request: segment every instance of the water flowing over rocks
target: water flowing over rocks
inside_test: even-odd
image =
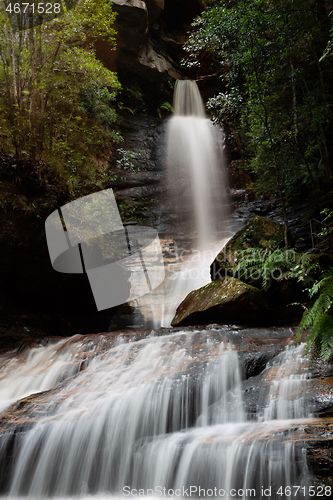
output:
[[[235,487],[243,499],[247,489],[252,488],[257,499],[266,499],[265,488],[273,499],[283,498],[278,490],[299,485],[304,489],[292,497],[306,499],[311,488],[331,487],[333,427],[332,363],[317,364],[310,370],[308,359],[303,357],[304,345],[294,346],[295,332],[288,328],[243,328],[215,324],[205,328],[200,327],[117,332],[94,335],[81,335],[50,345],[27,340],[16,350],[1,356],[0,394],[2,406],[0,416],[0,494],[13,499],[20,497],[33,499],[92,498],[100,500],[107,494],[118,498],[127,486],[145,491],[159,487],[219,489],[228,495]],[[190,294],[180,308],[187,303],[190,321],[200,322],[196,314],[209,312],[203,322],[239,322],[240,310],[244,320],[258,324],[282,315],[281,309],[258,290],[235,279],[215,281]],[[163,123],[156,127],[148,119],[140,140],[136,143],[137,151],[147,143],[138,177],[130,175],[118,180],[117,193],[120,201],[139,204],[142,196],[155,196],[161,173],[156,169],[156,138],[162,136]],[[139,122],[134,119],[128,125],[127,142],[135,135]],[[275,247],[270,238],[260,236],[259,242]],[[131,4],[146,12],[142,1],[131,0]],[[162,228],[163,215],[156,209],[155,218]],[[192,309],[195,296],[200,302],[197,313]],[[269,225],[267,235],[273,236]]]
[[[332,465],[333,426],[332,417],[317,418],[321,411],[319,401],[330,397],[324,387],[331,384],[332,365],[326,362],[310,375],[308,359],[302,357],[304,346],[293,347],[294,332],[286,328],[244,329],[214,325],[208,328],[164,329],[149,331],[123,332],[78,336],[60,344],[36,348],[46,379],[51,368],[47,360],[52,349],[60,354],[70,347],[73,365],[81,367],[60,377],[53,388],[17,401],[0,414],[0,461],[1,493],[15,499],[19,495],[31,498],[93,495],[99,500],[100,494],[110,492],[120,494],[124,486],[147,489],[156,487],[179,488],[194,486],[205,488],[256,488],[256,498],[264,498],[260,487],[273,488],[271,498],[282,498],[277,493],[279,486],[329,485]],[[26,368],[27,353],[11,354],[16,364],[8,367],[4,381],[10,382],[12,375]],[[325,413],[332,411],[333,400],[331,395]],[[294,498],[308,498],[300,494]]]

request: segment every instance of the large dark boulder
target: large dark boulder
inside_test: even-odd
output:
[[[197,290],[191,292],[178,307],[175,316],[172,321],[172,326],[201,325],[215,323],[225,324],[226,323],[247,324],[264,325],[273,323],[281,313],[281,309],[270,301],[265,294],[256,288],[241,281],[235,278],[227,278],[224,280],[220,279],[212,282]]]

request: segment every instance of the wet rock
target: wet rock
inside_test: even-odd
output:
[[[125,140],[122,145],[122,149],[130,151],[137,155],[133,161],[133,171],[116,168],[112,170],[111,175],[115,178],[112,182],[112,188],[115,189],[118,204],[127,205],[132,211],[133,217],[138,217],[140,212],[142,212],[140,216],[145,222],[161,232],[164,227],[163,212],[163,207],[159,201],[160,197],[160,186],[163,175],[165,147],[165,140],[166,124],[165,120],[159,120],[151,118],[139,116],[123,116],[123,123]]]
[[[264,216],[283,224],[283,218],[280,200],[273,198],[268,198],[263,196],[252,199],[253,194],[252,190],[247,190],[244,196],[244,202],[238,206],[237,196],[234,204],[238,207],[233,216],[244,224],[250,220],[253,216],[258,215]],[[302,203],[292,202],[287,208],[287,213],[290,232],[295,240],[295,245],[299,251],[303,251],[312,247],[310,225],[308,219],[309,215],[313,212],[313,203],[310,199]]]
[[[272,303],[261,291],[254,287],[234,278],[228,278],[224,280],[219,279],[197,290],[192,291],[177,308],[176,314],[172,322],[172,326],[203,324],[208,324],[213,322],[220,323],[255,324],[259,325],[270,324],[274,321],[281,312],[279,308]]]
[[[306,447],[307,464],[311,472],[317,479],[319,488],[323,485],[329,485],[333,486],[332,474],[333,464],[333,418],[324,418],[322,419],[316,419],[298,426],[292,434],[292,440],[305,443]],[[317,483],[314,490],[321,494],[321,490],[317,490]],[[331,497],[331,494],[327,495]]]
[[[233,268],[237,261],[238,252],[250,248],[270,249],[271,250],[284,246],[284,227],[278,223],[274,221],[257,215],[250,220],[247,224],[232,237],[211,264],[211,276],[212,280],[222,278],[227,272]]]
[[[258,404],[261,398],[261,391],[268,389],[276,378],[276,368],[274,358],[288,344],[294,341],[294,331],[287,328],[247,329],[215,325],[209,328],[210,333],[209,338],[218,343],[232,342],[244,367],[243,380],[244,402],[248,418],[255,420],[258,415]],[[333,453],[333,417],[302,420],[271,420],[268,425],[255,424],[251,431],[245,438],[249,444],[256,443],[283,445],[295,443],[295,453],[293,457],[293,466],[304,459],[304,473],[319,494],[321,485],[330,485],[332,481]],[[71,397],[72,379],[62,381],[56,388],[45,392],[31,395],[15,403],[0,416],[0,447],[2,454],[0,472],[1,492],[6,494],[12,472],[14,451],[20,443],[23,435],[36,423],[48,415],[50,423],[57,416],[53,415],[61,402],[66,398]],[[179,331],[180,335],[173,335],[174,349],[190,349],[192,362],[185,364],[178,376],[190,375],[188,388],[189,396],[188,400],[189,426],[195,425],[198,409],[197,401],[200,395],[197,391],[196,380],[206,363],[219,355],[219,349],[208,343],[203,328],[186,328],[191,333],[193,342],[188,347],[188,337],[183,334],[183,328],[177,329],[159,329],[154,334],[160,336]],[[82,364],[82,370],[87,359],[97,355],[102,355],[114,345],[120,332],[83,336],[68,341],[81,343],[83,348],[73,362]],[[311,367],[313,377],[309,382],[308,392],[315,391],[316,401],[329,395],[332,387],[332,364],[320,362]],[[147,330],[132,332],[122,332],[124,339],[128,341],[134,335],[139,339],[144,339],[152,333]],[[207,446],[216,444],[221,439],[217,435],[205,443]],[[142,342],[136,347],[132,342],[129,349],[140,349]],[[173,431],[171,426],[166,432]]]
[[[314,403],[316,416],[326,418],[328,417],[333,418],[333,360],[331,356],[329,361],[325,362],[319,359],[313,364],[311,372],[311,386],[314,396]]]

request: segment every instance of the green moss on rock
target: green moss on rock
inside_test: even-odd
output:
[[[236,278],[229,278],[224,280],[220,279],[212,282],[197,290],[192,291],[177,308],[176,314],[172,322],[172,326],[181,326],[201,324],[220,323],[255,324],[268,324],[274,320],[280,312],[279,308],[274,305],[266,296],[263,292],[254,287],[244,283]]]
[[[222,276],[221,270],[226,270],[226,274],[236,264],[238,252],[250,248],[256,248],[273,250],[284,245],[284,226],[272,220],[259,216],[255,216],[240,230],[231,238],[214,260],[211,266],[211,272],[212,280]]]

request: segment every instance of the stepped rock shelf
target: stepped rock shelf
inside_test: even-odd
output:
[[[288,328],[241,328],[213,325],[207,328],[184,328],[135,331],[135,337],[128,331],[74,337],[44,346],[32,342],[19,354],[13,351],[0,359],[4,373],[0,390],[19,377],[23,369],[32,369],[34,357],[39,356],[39,371],[47,377],[52,368],[51,359],[64,361],[63,374],[49,390],[34,388],[35,393],[16,401],[2,411],[0,422],[1,493],[8,496],[55,497],[90,494],[98,500],[101,492],[120,492],[125,485],[135,488],[151,488],[160,484],[169,488],[199,484],[206,488],[255,488],[259,499],[261,486],[274,489],[271,498],[281,498],[276,492],[278,487],[295,486],[321,488],[333,486],[331,475],[333,464],[333,420],[332,363],[316,363],[309,372],[309,363],[302,355],[302,347],[290,347],[294,340],[294,332]],[[235,472],[230,478],[227,473],[228,465],[225,456]],[[240,471],[247,469],[246,478]]]

